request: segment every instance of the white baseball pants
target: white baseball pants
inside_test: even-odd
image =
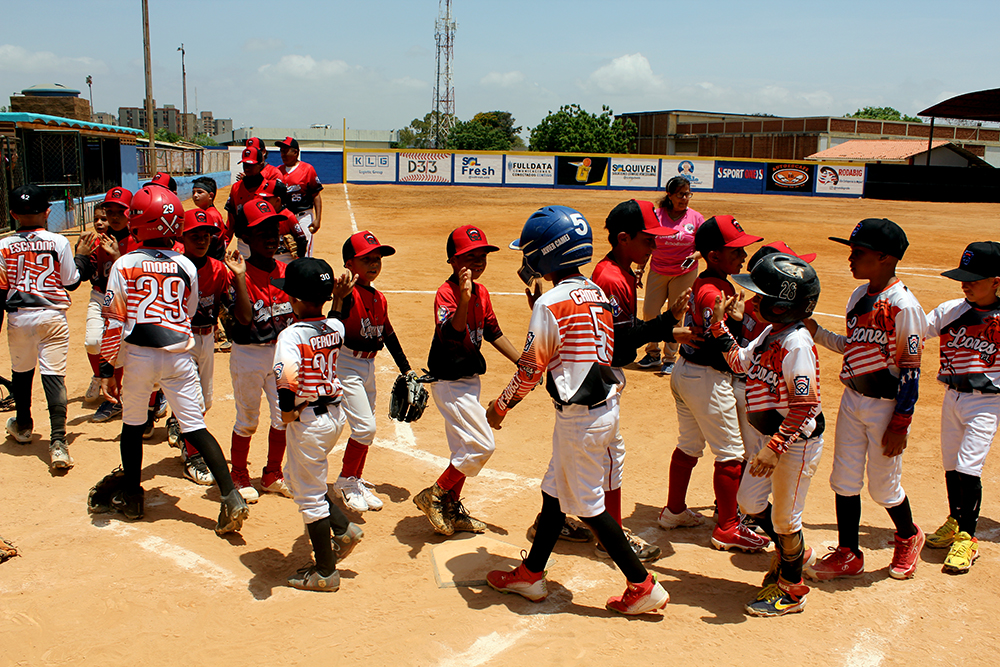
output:
[[[475,377],[452,381],[438,381],[431,384],[431,394],[445,421],[445,432],[451,454],[450,461],[451,465],[468,477],[475,477],[493,454],[495,446],[492,430],[486,418],[486,411],[479,401],[481,386],[479,375]]]
[[[985,461],[996,433],[1000,416],[1000,394],[962,393],[949,388],[945,394],[942,406],[941,427],[941,448],[944,471],[957,471],[961,473],[981,477]]]
[[[263,392],[267,399],[270,413],[270,426],[277,430],[285,430],[278,404],[276,380],[273,370],[274,362],[274,345],[251,345],[233,344],[230,356],[230,369],[237,413],[234,431],[238,436],[250,437],[255,433],[259,422],[261,394]]]
[[[780,455],[778,464],[769,477],[752,477],[749,466],[745,469],[737,497],[740,510],[747,514],[758,514],[766,509],[769,494],[772,496],[772,522],[776,533],[788,535],[798,532],[802,528],[801,519],[809,486],[818,466],[822,453],[823,441],[821,437],[796,440],[784,454]],[[771,437],[753,429],[752,441],[746,442],[748,462],[765,446]]]
[[[34,371],[37,364],[41,375],[66,376],[67,359],[69,344],[69,331],[65,310],[42,308],[25,308],[8,314],[8,340],[12,371],[21,373]]]
[[[178,420],[182,434],[205,428],[202,407],[201,386],[194,360],[188,352],[173,353],[157,348],[142,347],[123,342],[122,353],[124,372],[121,391],[124,423],[132,426],[145,425],[147,421],[150,395],[157,386],[162,390],[172,413]]]
[[[213,380],[214,370],[214,354],[215,338],[214,334],[193,334],[195,344],[190,353],[195,363],[199,377],[203,402],[203,413],[208,411],[212,407],[214,386]]]
[[[732,376],[709,367],[693,363],[679,357],[671,377],[671,391],[675,400],[678,419],[678,449],[691,457],[700,458],[707,443],[718,462],[743,460],[744,450],[740,432],[736,400],[732,384]]]
[[[362,445],[369,446],[374,440],[376,432],[376,422],[374,412],[376,400],[375,359],[366,359],[355,357],[348,348],[343,348],[337,360],[337,376],[343,388],[343,399],[341,405],[344,410],[351,433],[350,437]]]
[[[339,405],[328,405],[326,414],[316,415],[312,407],[304,408],[298,420],[287,424],[287,446],[283,470],[283,474],[305,523],[309,524],[329,516],[329,507],[325,497],[328,492],[328,459],[345,425],[346,417]]]

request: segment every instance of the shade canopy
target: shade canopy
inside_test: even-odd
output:
[[[954,97],[939,103],[919,112],[918,116],[957,119],[1000,122],[1000,88],[967,93]]]

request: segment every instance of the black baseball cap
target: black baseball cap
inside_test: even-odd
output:
[[[332,268],[324,259],[304,257],[295,259],[287,265],[284,278],[271,279],[271,284],[291,296],[301,300],[316,303],[324,303],[332,298],[332,294],[334,282],[334,273]]]
[[[868,218],[859,222],[852,232],[849,239],[830,237],[828,239],[847,245],[856,245],[860,247],[890,255],[901,260],[908,246],[908,240],[902,228],[891,220],[885,219]]]
[[[984,242],[974,242],[968,245],[963,254],[958,268],[942,272],[942,276],[958,281],[971,282],[1000,276],[1000,243],[989,241]]]
[[[49,208],[49,203],[48,198],[44,191],[38,186],[34,184],[27,184],[18,187],[12,192],[10,206],[11,212],[20,215],[29,215],[41,213],[45,211]]]

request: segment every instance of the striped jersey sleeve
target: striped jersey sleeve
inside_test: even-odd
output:
[[[8,290],[5,308],[11,312],[20,308],[39,308],[66,310],[72,302],[64,286],[72,286],[80,281],[80,276],[74,260],[73,250],[69,242],[64,236],[41,229],[31,229],[13,234],[0,240],[0,290]]]
[[[317,319],[298,321],[279,332],[275,346],[274,367],[277,388],[291,391],[306,402],[312,402],[323,398],[338,402],[342,399],[342,387],[336,374],[337,361],[344,339],[344,326],[339,320],[331,318],[317,318]]]
[[[942,304],[928,314],[927,338],[940,336],[940,365],[938,380],[959,391],[977,390],[986,393],[1000,393],[1000,306],[978,308],[964,299],[956,299]]]

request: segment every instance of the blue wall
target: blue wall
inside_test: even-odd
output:
[[[342,183],[344,179],[343,156],[342,152],[325,151],[319,152],[300,149],[300,161],[305,162],[313,166],[321,183],[326,184]],[[279,151],[275,148],[268,151],[267,162],[277,167],[281,167],[282,163]]]

